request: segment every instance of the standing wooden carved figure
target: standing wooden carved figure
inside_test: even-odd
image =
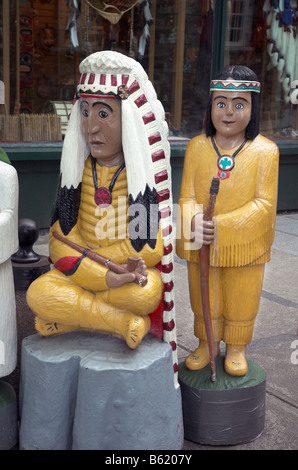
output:
[[[259,102],[260,84],[254,72],[244,66],[235,65],[226,68],[219,72],[211,83],[211,92],[206,117],[206,133],[192,139],[187,147],[179,203],[182,215],[187,213],[187,219],[182,222],[194,228],[194,240],[198,239],[199,234],[203,234],[202,247],[210,246],[209,273],[210,306],[215,355],[219,353],[219,343],[222,339],[226,344],[225,371],[232,375],[245,375],[247,371],[245,352],[246,346],[251,342],[255,319],[258,312],[263,280],[265,264],[270,260],[270,251],[274,238],[277,196],[279,154],[277,146],[272,142],[259,134]],[[199,347],[187,357],[185,362],[188,369],[199,370],[206,366],[210,360],[201,295],[199,291],[201,254],[199,249],[193,250],[186,248],[189,241],[183,233],[181,238],[177,240],[177,254],[188,261],[188,273],[191,305],[194,313],[194,332],[199,341]],[[215,175],[221,180],[216,202],[216,213],[212,220],[207,220],[193,210],[183,210],[184,205],[192,208],[196,204],[202,205],[204,214],[208,205],[210,184]]]

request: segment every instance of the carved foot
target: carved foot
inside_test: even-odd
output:
[[[125,334],[126,343],[131,349],[135,349],[150,330],[150,318],[147,316],[142,317],[140,316],[134,316],[133,318],[127,321],[127,328]]]
[[[200,344],[198,348],[186,358],[185,363],[186,367],[191,370],[199,370],[203,368],[207,365],[209,364],[210,360],[209,350],[208,346],[207,341],[200,340]],[[219,344],[218,342],[215,346],[216,355],[218,355],[219,351]]]
[[[60,323],[47,321],[42,319],[38,317],[35,317],[35,327],[38,332],[43,336],[50,336],[69,331],[76,330],[77,328],[72,326],[66,325],[64,325]]]
[[[226,353],[225,362],[225,371],[229,374],[235,376],[244,376],[247,372],[247,362],[245,356],[245,350],[246,346],[237,346],[228,344]]]

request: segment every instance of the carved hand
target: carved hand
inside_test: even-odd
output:
[[[129,283],[134,282],[135,278],[135,273],[131,272],[121,274],[117,274],[109,270],[106,275],[106,283],[109,288],[121,287],[123,285]],[[133,270],[139,273],[142,277],[147,277],[148,274],[146,264],[142,258],[135,258],[134,263]],[[127,269],[129,269],[129,263],[122,265]]]

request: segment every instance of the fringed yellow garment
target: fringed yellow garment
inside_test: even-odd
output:
[[[274,237],[277,195],[279,152],[277,146],[271,141],[260,135],[252,141],[248,141],[235,160],[235,167],[231,172],[229,178],[221,181],[216,202],[215,226],[216,230],[216,246],[213,242],[210,248],[210,266],[237,267],[248,265],[261,264],[270,260],[270,250]],[[190,225],[192,217],[199,212],[205,212],[209,198],[209,190],[212,178],[218,174],[217,161],[217,156],[210,139],[202,135],[192,139],[188,145],[185,157],[184,169],[179,201],[182,217],[182,221],[177,220],[177,224],[180,229],[181,235],[177,240],[176,247],[178,256],[189,261],[199,261],[199,249],[188,249]],[[219,149],[220,152],[232,155],[235,149]]]

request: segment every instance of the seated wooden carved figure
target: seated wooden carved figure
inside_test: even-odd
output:
[[[36,329],[45,336],[77,329],[98,331],[123,338],[130,348],[136,348],[149,330],[170,343],[174,337],[173,285],[171,263],[172,250],[171,237],[171,204],[168,129],[164,119],[164,111],[146,74],[139,63],[119,53],[108,51],[91,54],[80,65],[80,76],[76,94],[76,100],[72,110],[62,152],[60,180],[53,212],[49,240],[50,256],[54,268],[31,284],[27,294],[28,305],[36,315]],[[98,263],[94,258],[94,252],[104,263]],[[115,265],[121,270],[115,272]]]

